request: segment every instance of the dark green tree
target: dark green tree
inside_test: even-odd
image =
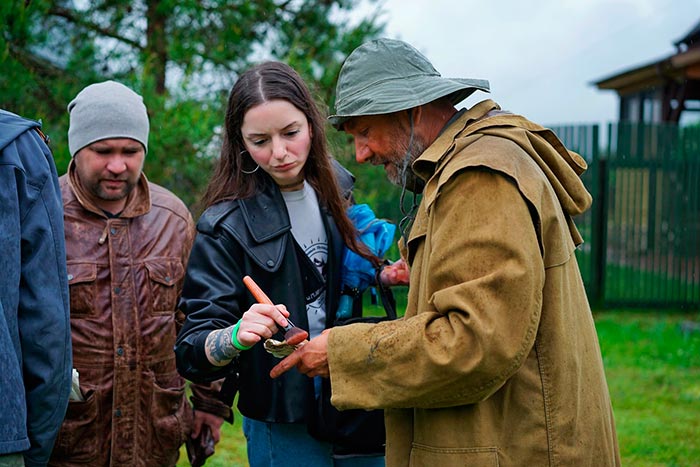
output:
[[[142,94],[149,110],[151,129],[146,171],[151,179],[171,189],[193,207],[207,181],[213,159],[218,155],[218,136],[229,91],[239,72],[252,63],[266,59],[281,59],[296,68],[315,91],[322,109],[332,102],[338,70],[347,54],[364,41],[380,34],[385,26],[379,22],[380,9],[377,5],[369,16],[353,21],[351,13],[361,4],[359,0],[46,0],[10,0],[0,4],[0,107],[44,122],[44,128],[51,138],[59,173],[64,173],[70,158],[67,147],[67,103],[87,84],[108,79],[120,81]],[[334,130],[329,130],[339,159],[348,158],[351,150]]]

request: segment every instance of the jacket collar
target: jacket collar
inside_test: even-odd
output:
[[[438,136],[438,137],[414,162],[412,166],[414,172],[422,178],[427,181],[435,171],[437,166],[440,161],[454,146],[454,140],[466,127],[477,121],[487,117],[493,112],[499,111],[500,107],[492,100],[488,99],[481,102],[464,112]]]
[[[131,218],[138,217],[149,212],[151,208],[150,192],[147,179],[144,173],[142,172],[136,186],[128,196],[125,207],[119,217],[122,218]],[[95,203],[94,198],[84,187],[75,170],[75,160],[71,159],[68,169],[68,179],[69,185],[80,205],[85,209],[101,217],[107,217],[103,210]]]
[[[291,225],[284,200],[279,189],[274,183],[267,181],[260,192],[254,197],[239,200],[244,220],[249,231],[255,240],[261,243],[280,235],[284,232],[291,229]]]
[[[592,200],[580,177],[587,167],[585,160],[579,154],[568,150],[552,131],[526,119],[521,116],[501,111],[499,106],[491,100],[486,100],[471,108],[449,126],[412,165],[413,170],[427,181],[423,194],[422,204],[427,210],[436,199],[441,185],[454,170],[443,176],[443,168],[447,166],[456,154],[482,136],[491,136],[511,141],[521,148],[539,167],[554,191],[564,212],[570,216],[580,215],[590,207]],[[503,165],[494,154],[482,159],[479,164],[499,170]],[[579,234],[572,221],[570,227],[573,239],[577,244],[581,242]],[[464,167],[470,164],[463,160],[457,166]]]

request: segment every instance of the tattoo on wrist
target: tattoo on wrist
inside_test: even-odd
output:
[[[229,363],[235,356],[239,354],[239,350],[234,347],[231,341],[231,331],[232,327],[213,331],[207,336],[205,346],[206,354],[210,362],[216,366],[223,366]]]

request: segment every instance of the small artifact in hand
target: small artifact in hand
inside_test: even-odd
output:
[[[264,341],[264,346],[265,350],[269,353],[278,358],[283,358],[289,355],[300,346],[300,344],[294,345],[288,344],[286,340],[284,341],[279,341],[271,338]]]

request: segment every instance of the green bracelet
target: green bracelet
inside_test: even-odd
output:
[[[240,343],[237,338],[237,334],[241,321],[239,320],[234,327],[232,331],[231,340],[233,346],[240,351],[244,351],[249,349],[253,347],[252,345],[250,346],[245,346]]]

